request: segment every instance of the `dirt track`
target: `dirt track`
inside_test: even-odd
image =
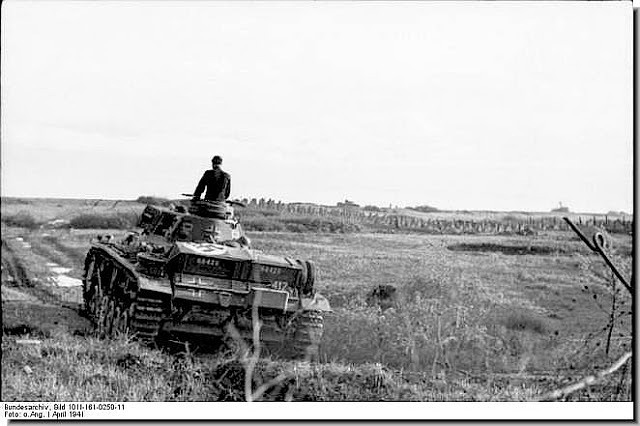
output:
[[[49,336],[56,330],[66,331],[75,334],[85,334],[91,331],[91,323],[79,314],[81,306],[78,299],[78,293],[81,289],[63,289],[45,285],[46,279],[30,274],[29,262],[34,260],[23,253],[17,254],[25,248],[16,247],[11,241],[2,238],[2,309],[3,333],[9,335]]]

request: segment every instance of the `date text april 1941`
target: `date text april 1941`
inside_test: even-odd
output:
[[[24,403],[4,403],[3,410],[4,417],[8,419],[76,419],[85,417],[85,411],[96,411],[100,412],[119,411],[124,410],[124,404],[120,403],[36,403],[32,404]]]

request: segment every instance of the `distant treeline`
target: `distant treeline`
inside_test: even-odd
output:
[[[570,231],[568,225],[558,216],[506,215],[501,218],[492,219],[482,218],[474,219],[436,218],[422,218],[396,213],[393,209],[348,207],[333,207],[299,203],[289,204],[268,200],[254,200],[243,200],[247,208],[237,208],[236,212],[242,217],[242,222],[246,229],[262,231],[280,231],[288,230],[301,232],[308,231],[351,232],[361,231],[370,232],[415,232],[431,234],[500,234],[527,235],[553,230]],[[611,233],[630,233],[633,228],[633,221],[629,219],[605,216],[592,216],[588,219],[583,219],[581,215],[575,220],[578,224],[599,227]],[[408,209],[428,213],[439,211],[429,206],[420,206]]]
[[[356,205],[325,206],[308,203],[284,203],[278,201],[254,198],[241,200],[247,207],[235,207],[236,214],[247,231],[321,232],[326,233],[377,232],[387,233],[402,232],[433,234],[476,234],[531,235],[539,232],[556,230],[569,231],[568,225],[560,217],[530,214],[509,214],[501,216],[476,216],[470,212],[465,213],[466,218],[455,217],[455,212],[443,212],[429,206],[419,206],[402,210],[372,206],[360,207]],[[113,208],[119,203],[110,201],[109,209],[79,212],[74,215],[66,213],[65,219],[54,226],[81,229],[135,229],[139,212],[134,207],[122,212]],[[629,216],[614,215],[572,216],[575,223],[600,228],[612,233],[632,233],[633,221]],[[2,214],[2,221],[5,225],[32,229],[51,225],[34,217],[30,211],[31,205],[26,203],[23,211]],[[166,206],[186,201],[150,196],[142,196],[135,200],[139,203]],[[418,212],[435,214],[421,216]],[[442,216],[451,213],[450,217]]]

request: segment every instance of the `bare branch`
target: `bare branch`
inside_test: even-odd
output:
[[[289,377],[287,373],[280,373],[280,374],[266,383],[263,384],[256,389],[253,394],[252,397],[254,401],[260,400],[265,392],[271,388],[276,386],[280,384]]]
[[[592,385],[596,384],[609,375],[616,371],[626,363],[632,356],[632,352],[627,352],[620,358],[609,368],[594,375],[588,376],[578,382],[557,390],[548,393],[537,399],[537,401],[551,401],[563,398],[574,392]]]
[[[257,395],[258,399],[262,396],[253,392],[252,391],[252,382],[254,371],[260,356],[260,331],[261,325],[258,313],[258,304],[254,302],[252,310],[253,338],[253,346],[250,356],[245,365],[245,397],[247,402],[251,402],[255,400]]]

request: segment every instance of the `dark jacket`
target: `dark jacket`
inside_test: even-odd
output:
[[[212,201],[224,201],[230,196],[230,175],[222,170],[218,167],[215,167],[210,170],[205,171],[195,191],[194,196],[199,199],[206,186],[206,193],[204,199]]]

